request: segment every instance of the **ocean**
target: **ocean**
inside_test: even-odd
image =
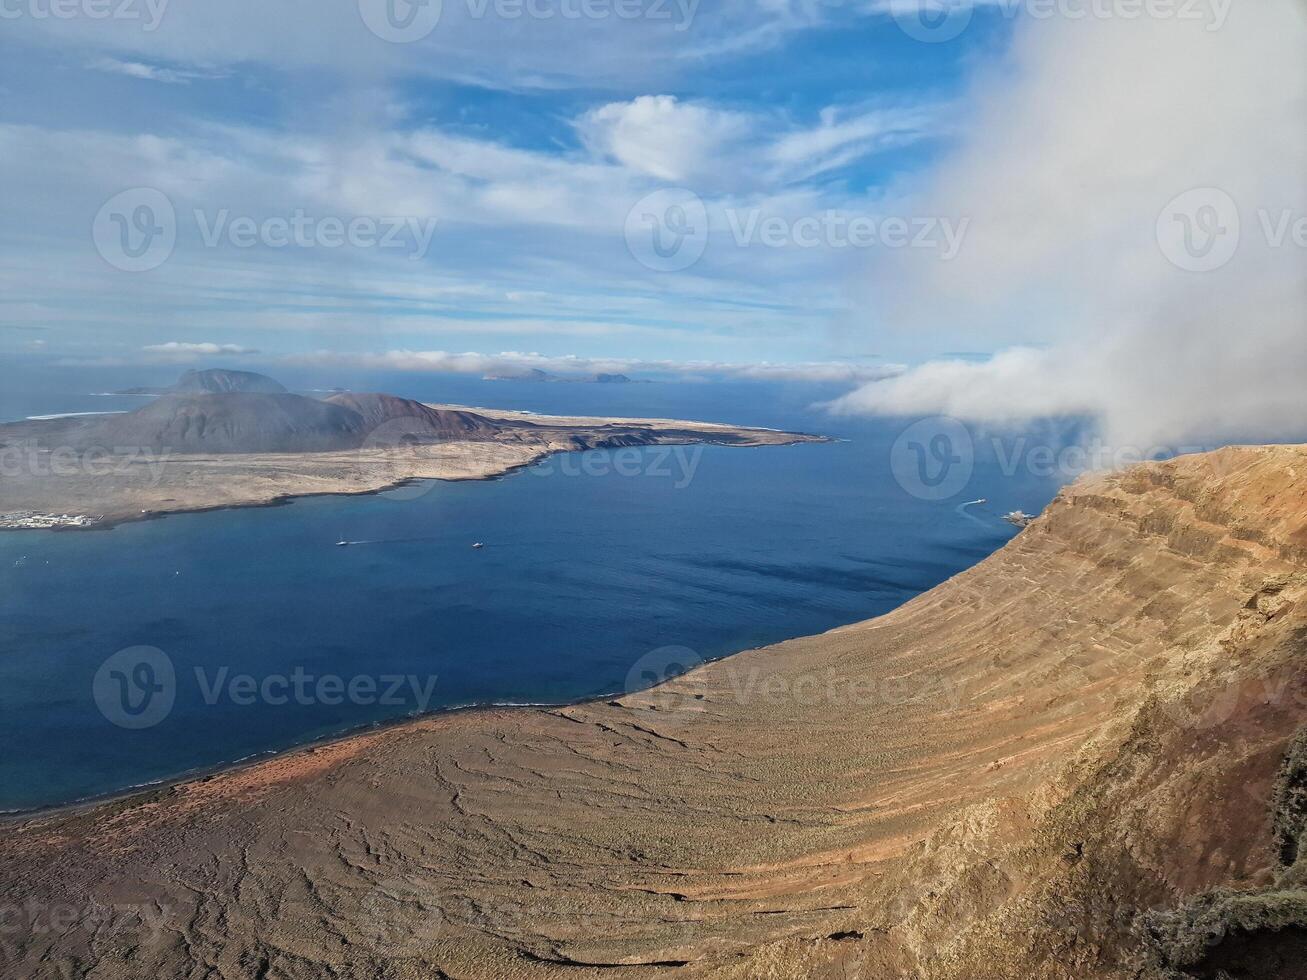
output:
[[[430,400],[557,413],[674,417],[794,429],[834,436],[838,442],[757,449],[698,447],[573,454],[491,482],[421,484],[374,496],[306,498],[278,507],[179,515],[96,532],[0,532],[0,804],[0,810],[32,809],[113,793],[427,711],[478,704],[558,703],[645,687],[666,671],[882,614],[988,556],[1017,533],[1001,513],[1042,509],[1063,480],[1007,461],[981,438],[974,441],[966,480],[945,496],[890,465],[910,421],[835,418],[816,406],[841,388],[767,383],[532,384],[404,374],[343,377],[273,372],[297,391],[340,385]],[[12,379],[0,392],[0,420],[74,412],[131,410],[141,400],[99,394],[119,387],[167,382],[178,371],[50,370]]]

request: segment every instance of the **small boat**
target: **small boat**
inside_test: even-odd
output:
[[[477,542],[472,545],[473,550],[481,550],[485,548],[485,543]]]
[[[342,540],[336,543],[336,547],[347,547],[350,545],[350,541]]]

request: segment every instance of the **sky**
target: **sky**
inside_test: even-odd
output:
[[[1305,16],[1299,0],[293,0],[0,0],[0,355],[70,363],[348,363],[420,371],[482,372],[507,366],[833,380],[850,387],[832,411],[878,414],[942,414],[989,420],[1089,414],[1117,438],[1178,438],[1193,433],[1274,435],[1307,406],[1295,380],[1307,361],[1304,324]]]

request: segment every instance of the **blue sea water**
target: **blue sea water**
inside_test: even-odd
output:
[[[981,447],[968,485],[938,503],[907,492],[889,469],[890,452],[904,421],[835,419],[814,406],[838,389],[753,383],[614,385],[497,383],[410,375],[282,378],[299,389],[338,384],[434,400],[555,412],[695,418],[823,432],[841,441],[779,448],[631,452],[562,457],[494,482],[427,484],[377,496],[307,498],[279,507],[181,515],[89,533],[0,533],[0,809],[27,809],[110,793],[427,710],[472,704],[561,702],[626,690],[633,665],[664,647],[686,647],[703,661],[884,613],[1000,548],[1016,531],[998,516],[1008,509],[1040,510],[1058,489],[1056,480],[1027,472],[1007,472]],[[167,378],[63,372],[0,393],[0,418],[134,407],[131,399],[92,396],[92,392]],[[140,717],[104,709],[116,685],[154,685],[172,670],[166,712],[156,699]],[[985,497],[990,502],[959,511],[959,502]],[[120,654],[142,646],[162,654]]]

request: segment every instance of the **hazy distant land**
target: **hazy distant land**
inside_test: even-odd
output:
[[[618,373],[602,373],[580,376],[567,376],[550,373],[537,368],[518,371],[505,371],[486,374],[482,379],[487,381],[514,382],[563,383],[614,384],[648,384],[653,382],[633,379],[626,375]]]
[[[0,528],[104,526],[158,514],[268,504],[306,495],[372,493],[418,479],[473,480],[494,478],[555,453],[628,447],[701,444],[752,447],[823,441],[819,436],[701,422],[671,420],[540,416],[528,413],[419,403],[389,395],[340,392],[321,400],[290,393],[274,380],[243,371],[190,372],[144,407],[130,413],[44,419],[0,425],[0,452],[6,460],[0,487]]]

